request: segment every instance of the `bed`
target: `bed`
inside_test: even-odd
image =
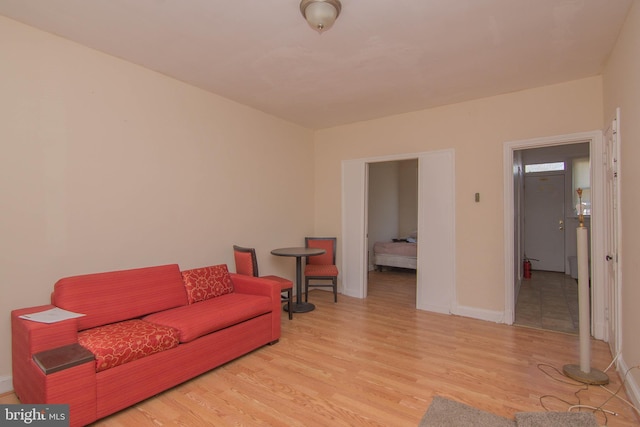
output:
[[[414,239],[395,239],[391,242],[376,242],[373,247],[374,257],[374,270],[381,271],[383,267],[396,267],[416,270],[417,266],[417,244]]]

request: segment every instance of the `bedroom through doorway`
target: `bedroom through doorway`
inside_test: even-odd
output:
[[[388,294],[389,298],[399,299],[415,308],[417,280],[416,276],[417,256],[418,202],[418,158],[370,163],[368,167],[367,224],[368,248],[367,264],[368,272],[367,279],[369,292]]]
[[[360,298],[367,298],[367,279],[371,254],[369,250],[368,222],[369,172],[370,165],[383,162],[417,159],[418,191],[419,192],[417,209],[418,225],[418,247],[417,257],[415,309],[450,314],[456,309],[455,264],[455,172],[454,151],[449,149],[435,151],[370,158],[351,159],[342,161],[342,225],[341,276],[339,285],[344,295]]]

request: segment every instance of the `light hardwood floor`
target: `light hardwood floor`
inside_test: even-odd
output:
[[[310,292],[309,301],[318,305],[314,312],[295,315],[291,321],[282,312],[282,338],[276,345],[263,347],[241,358],[96,423],[97,426],[149,426],[172,425],[195,426],[417,426],[434,395],[440,395],[507,417],[521,411],[566,410],[573,404],[601,406],[621,414],[617,416],[597,414],[600,425],[635,426],[640,422],[630,407],[611,395],[600,387],[579,385],[557,373],[566,363],[578,363],[579,353],[578,336],[507,325],[415,310],[415,275],[401,272],[379,273],[372,272],[369,281],[369,298],[362,300],[340,295],[337,304],[333,302],[331,293],[318,290]],[[594,341],[592,347],[592,367],[604,370],[612,359],[606,343]],[[616,391],[621,383],[619,376],[610,369],[610,390]],[[15,395],[0,397],[0,403],[12,403]]]

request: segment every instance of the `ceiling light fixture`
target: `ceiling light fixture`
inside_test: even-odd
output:
[[[335,21],[339,15],[341,10],[341,5],[340,0],[302,0],[300,4],[300,9],[302,14],[313,29],[321,33],[332,27]]]

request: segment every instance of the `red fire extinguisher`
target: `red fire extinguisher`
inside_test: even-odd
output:
[[[531,278],[532,273],[531,272],[532,267],[531,260],[538,261],[540,260],[525,257],[524,259],[523,266],[523,278],[527,279]]]
[[[523,276],[526,280],[527,279],[531,278],[531,268],[532,264],[531,264],[530,260],[525,258],[524,260],[523,269]]]

